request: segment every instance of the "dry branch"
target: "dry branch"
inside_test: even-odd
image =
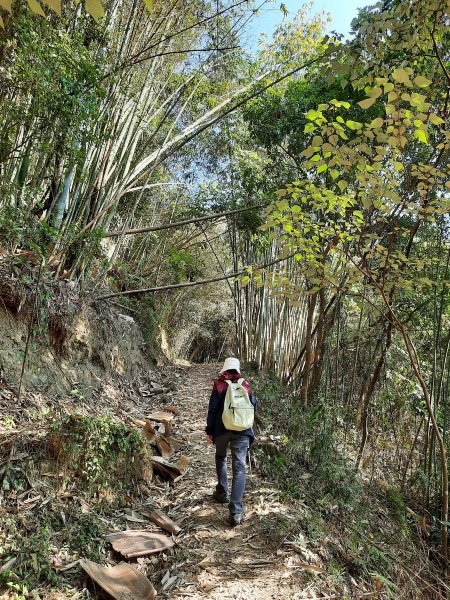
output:
[[[181,227],[185,225],[201,222],[206,220],[210,220],[222,217],[227,216],[265,207],[266,205],[257,205],[218,213],[214,213],[200,217],[169,223],[154,226],[130,229],[122,231],[119,230],[106,233],[105,237],[116,237],[122,235],[126,235],[150,232],[159,231],[171,228]]]
[[[93,300],[93,302],[101,300],[105,300],[114,297],[125,295],[129,295],[153,292],[197,286],[219,281],[221,281],[241,276],[248,271],[244,268],[243,270],[223,276],[190,282],[187,282],[179,284],[173,284],[149,288],[142,288],[113,293],[99,296]],[[293,254],[286,257],[280,258],[265,264],[254,267],[251,267],[255,270],[263,269],[274,264],[285,261],[293,257]]]

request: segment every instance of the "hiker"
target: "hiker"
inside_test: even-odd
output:
[[[244,513],[242,501],[245,489],[246,475],[246,458],[249,446],[253,442],[254,436],[252,427],[256,405],[249,383],[240,376],[240,361],[235,357],[226,358],[218,377],[214,382],[209,402],[206,431],[208,444],[216,444],[216,469],[218,481],[216,488],[213,494],[213,499],[220,503],[229,503],[230,516],[229,521],[231,526],[236,526],[244,521]],[[227,458],[227,450],[229,444],[231,450],[233,478],[230,497],[228,495]]]

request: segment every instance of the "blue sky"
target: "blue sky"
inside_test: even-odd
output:
[[[315,0],[311,14],[324,11],[331,14],[332,21],[329,27],[329,31],[334,30],[347,36],[350,29],[350,24],[352,20],[357,14],[357,9],[368,5],[375,4],[377,0]],[[275,26],[281,21],[283,17],[279,7],[283,0],[276,0],[267,7],[261,10],[261,14],[254,18],[250,27],[250,39],[251,43],[256,45],[259,37],[263,32],[270,36]],[[293,13],[297,12],[304,3],[302,0],[284,0],[284,4],[289,11]]]

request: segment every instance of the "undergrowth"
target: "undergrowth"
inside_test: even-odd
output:
[[[15,599],[19,600],[21,594],[27,596],[23,589],[36,589],[43,585],[60,588],[69,583],[71,579],[79,577],[77,573],[69,572],[62,577],[58,570],[61,559],[68,563],[83,558],[102,562],[106,555],[106,537],[107,531],[99,513],[83,514],[78,506],[74,506],[68,510],[67,505],[63,508],[55,504],[44,508],[39,515],[30,515],[30,519],[4,519],[0,536],[0,562],[7,565],[11,558],[15,560],[0,575],[0,589],[10,589]]]
[[[2,474],[0,514],[2,525],[0,532],[0,565],[6,565],[0,575],[0,590],[9,590],[9,597],[19,600],[29,597],[29,591],[45,586],[61,589],[80,578],[79,568],[60,573],[59,568],[83,557],[101,563],[105,560],[108,530],[104,516],[110,513],[112,509],[128,505],[131,497],[139,494],[141,482],[151,479],[151,464],[148,444],[140,431],[107,417],[79,415],[65,415],[53,419],[48,432],[30,440],[25,436],[11,440],[4,457],[7,462]],[[20,460],[8,460],[8,456],[19,456]]]
[[[109,417],[88,416],[72,414],[54,421],[49,435],[49,449],[63,471],[66,482],[75,480],[86,494],[111,500],[125,493],[133,493],[140,481],[151,478],[151,466],[149,446],[142,434],[138,431]]]
[[[405,498],[398,488],[369,482],[363,474],[355,471],[354,458],[346,452],[337,421],[339,413],[332,400],[323,398],[306,408],[272,375],[254,372],[249,374],[258,402],[258,418],[257,443],[253,452],[262,475],[275,481],[286,501],[297,499],[308,509],[301,512],[296,524],[274,521],[268,539],[295,539],[295,535],[306,535],[310,541],[327,540],[339,572],[343,571],[348,576],[359,576],[372,581],[389,598],[398,598],[398,581],[404,581],[405,586],[412,587],[411,577],[402,570],[401,563],[430,570],[427,579],[433,580],[432,565],[428,564],[426,545],[418,535],[416,523],[408,517]],[[422,595],[416,596],[412,589],[402,597],[409,598],[428,597]]]

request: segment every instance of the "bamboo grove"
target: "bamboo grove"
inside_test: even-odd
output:
[[[162,328],[177,330],[189,320],[203,322],[203,335],[195,338],[188,329],[176,351],[183,358],[216,359],[226,344],[246,360],[275,373],[291,390],[298,405],[328,414],[342,450],[350,455],[356,468],[399,487],[433,530],[440,530],[441,556],[447,561],[450,344],[449,315],[449,236],[450,64],[447,2],[389,1],[359,12],[350,42],[324,37],[326,20],[302,8],[294,20],[277,28],[273,42],[245,52],[246,33],[255,11],[265,5],[243,0],[233,3],[155,3],[150,13],[140,1],[112,0],[97,24],[76,5],[63,7],[62,16],[38,20],[20,5],[6,22],[0,42],[0,173],[0,231],[3,256],[14,262],[25,253],[48,267],[50,276],[76,280],[90,303],[101,297],[152,305]],[[196,281],[211,280],[215,285],[195,286]],[[180,221],[183,227],[166,227]]]

